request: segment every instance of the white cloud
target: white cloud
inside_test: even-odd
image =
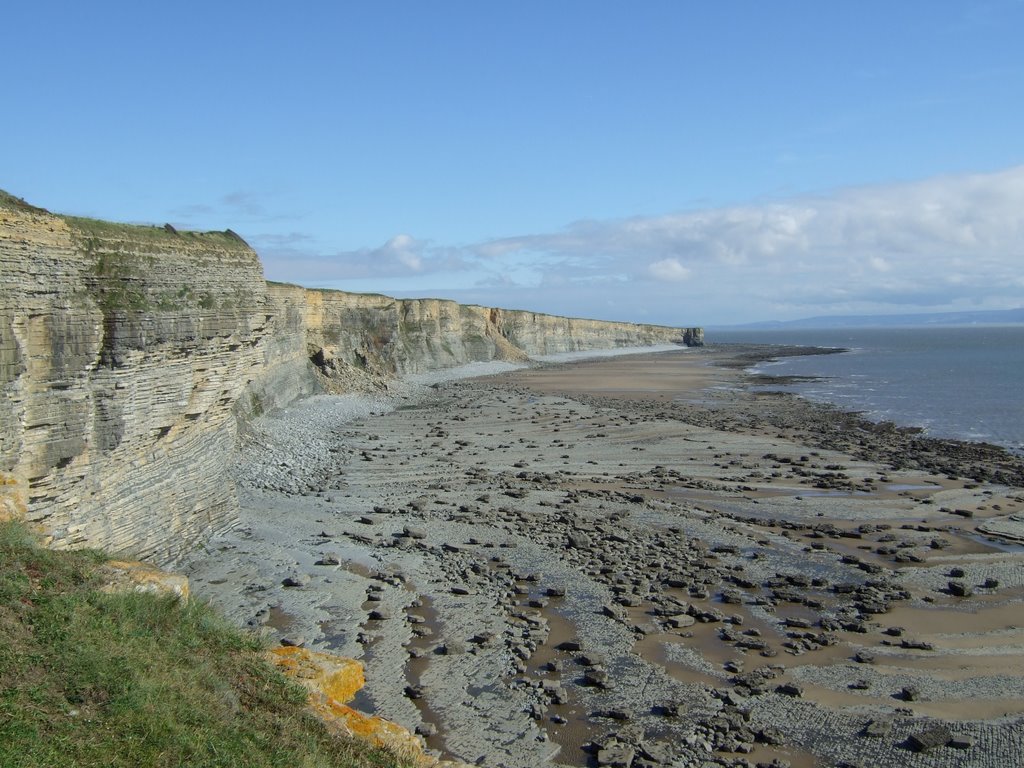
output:
[[[423,246],[409,235],[401,234],[392,238],[381,248],[374,252],[374,257],[394,260],[411,270],[417,272],[423,270],[423,261],[419,252]]]
[[[606,317],[608,301],[620,309],[614,316],[675,323],[684,311],[688,322],[723,322],[836,314],[1024,306],[1020,265],[1024,264],[1024,165],[995,173],[940,177],[909,183],[849,188],[826,195],[739,206],[615,220],[576,222],[557,232],[527,234],[459,247],[443,248],[400,234],[380,247],[321,257],[307,255],[307,267],[340,279],[432,274],[434,294],[441,276],[450,275],[451,295],[491,304]]]
[[[332,252],[318,251],[313,238],[295,233],[285,237],[273,235],[255,235],[249,240],[263,258],[268,278],[310,285],[321,285],[329,281],[344,289],[345,281],[360,280],[407,278],[429,273],[465,271],[468,266],[456,249],[437,247],[406,234],[395,235],[378,247]]]
[[[678,259],[672,258],[668,258],[652,263],[648,266],[648,270],[655,278],[672,282],[680,282],[684,281],[690,277],[691,271],[680,263]]]
[[[673,290],[673,306],[689,298],[713,309],[725,321],[730,312],[747,317],[795,316],[834,312],[898,311],[899,304],[910,308],[1005,307],[1024,304],[1019,277],[1024,249],[1024,169],[1024,165],[996,173],[942,177],[895,185],[852,188],[816,197],[613,221],[577,223],[560,232],[511,238],[484,244],[477,252],[496,261],[524,250],[554,256],[587,258],[602,270],[630,273],[639,296],[645,290],[638,284],[651,278],[686,284]],[[653,311],[650,295],[633,303]],[[627,301],[629,288],[619,288],[619,301]]]
[[[887,272],[893,268],[887,260],[879,256],[873,256],[868,259],[868,262],[871,268],[879,272]]]

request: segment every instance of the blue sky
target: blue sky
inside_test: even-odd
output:
[[[57,3],[42,1],[6,6],[0,31],[5,67],[0,104],[0,187],[52,210],[119,220],[238,231],[258,250],[270,279],[361,291],[450,297],[463,301],[575,315],[687,325],[839,314],[1009,308],[1024,303],[1024,2],[682,2],[308,2]]]

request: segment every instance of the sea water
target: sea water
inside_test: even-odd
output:
[[[994,443],[1024,454],[1024,326],[990,326],[862,329],[708,331],[705,338],[708,344],[729,343],[788,344],[849,349],[842,354],[789,357],[756,366],[755,372],[768,375],[815,377],[809,380],[772,388],[791,391],[812,400],[832,403],[846,410],[862,412],[868,419],[924,428],[928,435]]]

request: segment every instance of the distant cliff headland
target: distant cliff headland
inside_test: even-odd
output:
[[[523,360],[542,354],[667,343],[702,344],[702,330],[577,319],[468,305],[436,299],[404,300],[266,282],[258,255],[234,232],[195,233],[56,215],[0,192],[0,517],[23,517],[42,526],[54,547],[94,546],[168,561],[232,522],[238,503],[228,471],[241,424],[263,412],[313,393],[379,388],[396,376],[450,367],[474,361]]]

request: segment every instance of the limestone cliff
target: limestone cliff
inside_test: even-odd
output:
[[[99,545],[113,551],[166,556],[182,550],[211,529],[227,524],[237,506],[234,490],[221,474],[234,445],[232,407],[249,380],[261,370],[267,324],[265,290],[259,258],[242,240],[229,233],[195,234],[56,216],[6,198],[0,201],[0,466],[7,512],[19,511],[42,523],[56,546]]]
[[[20,515],[43,525],[55,547],[90,545],[158,560],[170,560],[215,530],[230,524],[238,502],[227,474],[239,427],[248,418],[313,392],[377,387],[398,375],[493,359],[522,360],[537,354],[669,342],[700,344],[700,330],[573,319],[465,305],[443,300],[407,300],[265,283],[257,254],[233,232],[198,233],[124,225],[52,214],[0,193],[0,516]]]
[[[470,362],[495,360],[526,361],[532,356],[584,350],[672,343],[700,345],[703,338],[701,328],[686,329],[567,318],[528,312],[487,308],[436,299],[399,299],[377,295],[306,289],[296,286],[269,283],[267,297],[274,326],[265,379],[253,385],[261,393],[256,401],[264,407],[278,405],[291,386],[300,395],[306,389],[297,377],[299,359],[311,361],[321,383],[328,390],[353,387],[360,381],[369,386],[395,376],[455,366]]]

